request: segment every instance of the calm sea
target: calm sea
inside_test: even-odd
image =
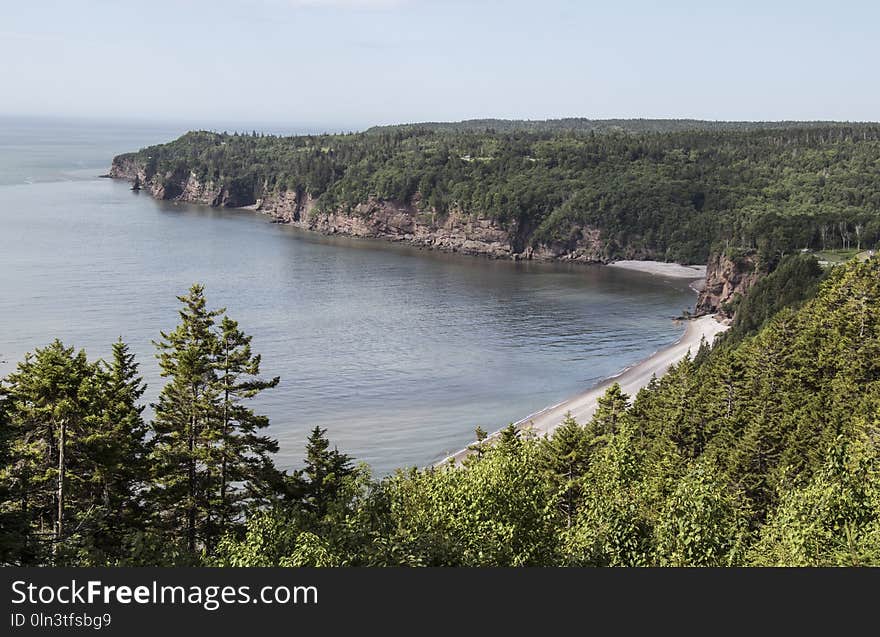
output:
[[[11,120],[0,120],[0,377],[12,370],[25,353],[58,337],[98,358],[108,356],[110,344],[121,335],[136,352],[149,385],[146,401],[154,400],[162,384],[150,340],[176,325],[177,300],[194,281],[205,283],[210,304],[224,307],[254,338],[254,349],[262,354],[264,375],[281,375],[281,385],[257,400],[257,407],[271,417],[270,433],[280,441],[279,465],[298,467],[307,432],[317,424],[328,429],[332,442],[383,474],[403,465],[425,465],[471,442],[476,425],[492,431],[578,392],[676,340],[684,329],[670,320],[695,301],[686,283],[611,268],[502,262],[440,254],[383,242],[322,237],[273,223],[254,213],[162,202],[98,175],[107,172],[113,155],[175,138],[184,127]]]

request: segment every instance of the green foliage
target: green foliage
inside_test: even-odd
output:
[[[218,437],[219,396],[213,360],[217,347],[213,319],[223,312],[207,310],[202,286],[194,285],[187,296],[178,297],[184,307],[180,312],[181,322],[173,332],[161,333],[162,340],[156,343],[161,373],[170,380],[163,388],[156,404],[153,428],[155,439],[151,461],[154,473],[151,497],[157,504],[168,532],[191,553],[195,553],[200,544],[210,543],[215,533],[210,504],[215,488],[215,444]]]
[[[241,540],[230,534],[223,537],[218,544],[211,563],[218,566],[239,567],[258,567],[277,566],[286,558],[288,553],[295,544],[299,533],[295,521],[290,519],[282,512],[277,511],[273,512],[255,512],[248,520],[246,534]]]
[[[747,531],[747,526],[741,503],[721,472],[706,461],[697,461],[677,483],[661,509],[655,529],[656,554],[660,565],[677,566],[734,566],[739,559]]]
[[[625,416],[630,398],[627,394],[623,393],[619,384],[615,381],[597,401],[597,408],[587,428],[592,445],[597,445],[618,431]]]
[[[397,125],[376,126],[367,130],[367,134],[386,134],[397,131],[420,130],[439,132],[468,132],[472,133],[491,132],[505,133],[512,132],[571,132],[594,133],[622,132],[637,133],[663,133],[693,131],[739,132],[793,128],[825,128],[836,125],[832,122],[793,122],[711,121],[687,119],[608,119],[596,120],[584,118],[562,118],[546,120],[475,119],[458,122],[427,122]]]
[[[298,498],[303,509],[319,521],[324,518],[345,487],[347,479],[355,473],[350,457],[340,452],[335,448],[331,450],[329,441],[326,436],[326,430],[316,426],[309,436],[306,447],[305,468],[296,472],[290,480],[292,493]]]
[[[114,345],[112,363],[88,362],[84,351],[76,352],[57,341],[28,355],[5,381],[5,402],[2,447],[4,462],[0,477],[0,488],[5,493],[0,510],[3,521],[3,563],[23,564],[114,563],[127,556],[126,538],[143,528],[145,517],[140,492],[145,476],[146,430],[136,402],[144,390],[133,359],[123,342]]]
[[[332,553],[326,541],[322,538],[310,532],[303,532],[297,538],[293,552],[290,556],[280,559],[279,566],[285,567],[333,567],[341,565],[338,557]]]
[[[546,488],[538,462],[538,444],[529,438],[491,447],[481,458],[472,457],[463,469],[448,468],[421,472],[399,472],[384,484],[389,504],[390,527],[395,531],[390,541],[400,562],[409,565],[436,566],[517,566],[540,565],[550,563],[557,550],[553,524],[553,498]]]
[[[591,438],[586,428],[578,424],[568,412],[563,422],[554,432],[553,436],[544,440],[540,448],[539,462],[552,491],[558,503],[559,512],[564,518],[566,528],[570,528],[578,510],[578,506],[582,499],[582,479],[588,468],[591,455]]]
[[[725,337],[727,343],[739,342],[747,336],[755,333],[772,317],[785,308],[795,308],[814,296],[819,283],[825,274],[815,258],[808,254],[787,255],[770,274],[758,280],[736,307],[734,324]]]
[[[244,410],[241,401],[278,381],[258,381],[259,359],[249,350],[249,339],[227,318],[218,329],[197,285],[183,301],[180,327],[162,337],[162,365],[169,378],[149,437],[136,402],[143,389],[132,357],[119,342],[111,364],[95,363],[57,342],[28,356],[2,385],[0,444],[0,548],[5,564],[204,564],[234,566],[565,566],[879,565],[880,556],[880,258],[834,267],[813,297],[796,308],[785,307],[753,333],[685,359],[640,391],[632,403],[615,383],[608,388],[590,422],[580,425],[570,417],[547,439],[510,426],[490,441],[486,439],[457,467],[401,470],[379,481],[332,446],[323,429],[315,427],[308,440],[304,467],[290,475],[266,478],[274,445],[255,434],[266,421]],[[810,264],[799,258],[783,263],[778,271],[794,277]],[[225,505],[220,484],[224,457],[230,483]],[[188,541],[190,510],[195,512],[195,551]],[[785,289],[785,283],[769,279],[768,289]]]
[[[97,564],[125,561],[132,555],[132,536],[146,533],[150,523],[150,511],[143,497],[149,474],[148,457],[151,445],[148,439],[148,428],[141,415],[144,408],[138,404],[146,388],[141,379],[135,358],[121,338],[112,347],[111,363],[100,363],[94,379],[96,386],[93,396],[95,413],[88,417],[82,442],[84,455],[95,465],[88,482],[91,504],[86,515],[79,515],[75,534],[77,543],[81,543],[80,554],[76,561]]]
[[[876,421],[871,430],[865,427],[853,438],[841,436],[829,453],[821,469],[803,486],[792,488],[782,494],[780,503],[750,553],[751,563],[758,565],[806,566],[825,566],[840,565],[859,566],[880,564],[880,482],[878,474],[878,430]]]
[[[218,329],[214,320],[225,310],[208,310],[202,285],[195,284],[186,296],[178,297],[184,307],[180,312],[181,322],[174,331],[161,334],[162,340],[156,343],[162,374],[170,380],[163,388],[155,408],[153,451],[150,457],[153,469],[151,498],[156,504],[165,530],[192,554],[202,549],[211,550],[218,539],[239,521],[245,506],[267,499],[282,480],[268,456],[277,450],[277,442],[256,432],[268,425],[268,419],[254,413],[241,402],[277,385],[278,378],[267,381],[259,380],[260,357],[252,355],[249,337],[239,330],[236,322],[224,316]]]
[[[584,496],[576,526],[564,535],[566,563],[583,566],[644,566],[651,562],[651,529],[650,510],[644,485],[644,467],[643,450],[635,442],[636,431],[626,424],[622,429],[607,437],[605,445],[594,458],[583,480]]]
[[[268,380],[259,379],[261,356],[251,351],[251,337],[240,330],[236,321],[224,315],[217,333],[217,347],[213,363],[221,411],[216,452],[219,456],[219,492],[210,505],[219,518],[219,526],[222,532],[230,523],[242,522],[244,511],[256,501],[263,502],[272,497],[282,480],[282,476],[275,468],[270,456],[278,450],[277,441],[259,434],[260,430],[269,426],[268,417],[256,414],[243,402],[255,397],[262,391],[276,387],[280,381],[279,376]],[[234,487],[244,483],[245,489]]]
[[[880,240],[880,187],[875,177],[880,148],[880,128],[869,124],[797,123],[717,123],[670,120],[511,122],[483,120],[458,124],[432,124],[377,128],[361,134],[284,137],[191,132],[172,142],[121,156],[114,161],[135,161],[155,184],[164,184],[166,199],[181,195],[180,186],[192,172],[202,183],[223,191],[216,205],[242,206],[283,190],[314,198],[317,210],[351,212],[358,204],[377,199],[408,203],[440,215],[454,210],[493,219],[510,231],[513,251],[521,252],[530,246],[547,245],[556,250],[571,249],[592,230],[600,230],[601,258],[646,258],[704,264],[714,247],[756,249],[763,262],[772,263],[799,249],[869,248]]]

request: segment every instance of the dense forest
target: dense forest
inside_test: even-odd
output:
[[[662,133],[689,131],[752,131],[774,129],[807,128],[825,128],[837,126],[840,122],[826,121],[730,121],[679,119],[649,119],[643,118],[613,119],[564,118],[545,120],[511,120],[489,118],[468,120],[457,122],[426,122],[370,127],[366,133],[385,133],[397,130],[423,129],[439,132],[597,132]]]
[[[547,122],[505,122],[501,120],[478,120],[456,124],[424,124],[373,128],[363,133],[285,137],[257,134],[191,132],[174,141],[115,158],[115,162],[134,162],[148,178],[169,186],[165,196],[173,196],[180,181],[192,174],[202,183],[224,189],[227,205],[248,205],[273,193],[292,192],[316,202],[310,213],[334,212],[353,213],[356,205],[371,201],[403,202],[440,216],[453,211],[495,221],[511,234],[511,252],[519,255],[531,247],[573,248],[599,230],[599,259],[648,258],[685,263],[706,263],[710,253],[731,248],[753,250],[769,272],[782,257],[798,250],[863,249],[877,246],[880,236],[880,126],[874,124],[698,122],[687,120],[555,120]]]
[[[143,385],[126,344],[116,343],[111,361],[95,361],[57,341],[28,355],[0,386],[0,561],[5,564],[306,566],[689,565],[880,565],[880,258],[859,259],[822,274],[801,256],[779,265],[805,283],[789,294],[781,277],[763,279],[764,295],[785,297],[773,316],[755,306],[735,335],[684,360],[632,397],[611,385],[590,423],[564,422],[548,440],[509,427],[496,445],[478,442],[462,468],[402,469],[380,480],[331,445],[324,430],[316,427],[309,438],[302,469],[280,472],[271,461],[278,444],[265,434],[268,421],[248,407],[248,400],[279,381],[260,377],[260,356],[251,350],[249,337],[221,310],[208,309],[201,285],[181,297],[180,324],[155,342],[165,382],[151,423],[142,418]]]

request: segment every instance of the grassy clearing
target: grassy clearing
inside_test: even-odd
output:
[[[815,252],[815,255],[820,262],[826,262],[830,264],[837,264],[846,262],[855,257],[860,251],[856,249],[840,249],[838,250],[833,250],[819,251]]]

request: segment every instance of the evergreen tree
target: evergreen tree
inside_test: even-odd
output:
[[[859,566],[880,564],[880,456],[877,441],[879,419],[871,425],[857,421],[854,433],[840,436],[828,450],[824,463],[809,482],[797,487],[783,487],[779,505],[761,531],[760,538],[751,549],[751,564],[778,566]]]
[[[12,453],[12,447],[14,440],[13,432],[7,412],[7,402],[2,382],[0,382],[0,504],[0,551],[0,565],[11,565],[23,562],[23,548],[21,540],[26,536],[27,521],[23,517],[14,502],[14,492],[11,481],[15,472],[11,471]]]
[[[56,339],[52,344],[27,355],[7,380],[7,405],[8,415],[7,460],[1,477],[10,498],[1,505],[5,514],[15,513],[18,519],[17,527],[23,532],[13,561],[17,563],[52,562],[58,564],[65,562],[65,542],[71,533],[69,514],[81,499],[83,488],[82,466],[91,461],[83,456],[81,446],[85,421],[93,409],[86,386],[96,371],[96,365],[88,363],[84,350],[76,353]]]
[[[343,488],[345,479],[354,473],[350,457],[334,448],[330,450],[330,443],[326,435],[326,430],[316,426],[307,439],[305,465],[304,469],[297,471],[293,478],[297,491],[300,495],[303,508],[318,520],[325,516],[331,503],[335,500]]]
[[[587,428],[592,445],[603,444],[606,439],[617,431],[629,405],[630,397],[623,392],[619,384],[615,381],[606,391],[603,396],[598,399],[598,406]]]
[[[577,423],[569,412],[561,425],[554,430],[552,437],[543,441],[541,445],[540,464],[547,473],[547,478],[557,499],[560,512],[564,517],[566,529],[570,529],[577,514],[578,505],[582,497],[582,489],[581,480],[589,465],[590,453],[590,439],[586,429]]]
[[[587,429],[568,417],[550,439],[538,440],[512,426],[458,468],[403,471],[377,482],[329,443],[324,430],[315,427],[308,440],[305,467],[287,480],[289,502],[266,498],[280,476],[270,464],[275,443],[259,434],[268,422],[245,407],[246,401],[278,381],[259,379],[260,360],[235,322],[206,309],[200,285],[182,298],[181,325],[160,342],[160,363],[169,380],[158,401],[152,439],[146,433],[138,402],[144,390],[134,358],[123,343],[116,343],[110,363],[92,363],[58,341],[29,355],[0,386],[0,560],[4,564],[134,564],[195,563],[200,548],[210,564],[247,566],[416,565],[713,565],[746,563],[765,565],[880,565],[880,258],[836,268],[821,285],[817,297],[797,309],[783,309],[753,335],[703,351],[698,362],[687,358],[640,391],[632,407],[618,385],[609,387]],[[149,504],[161,523],[151,526],[143,504]]]
[[[522,440],[520,431],[511,423],[501,431],[497,445],[502,450],[514,450],[518,448],[521,441]]]
[[[146,388],[138,372],[138,364],[126,344],[121,339],[113,344],[111,362],[101,365],[94,377],[93,400],[98,409],[88,419],[88,429],[82,441],[83,453],[89,459],[87,472],[89,507],[80,512],[78,526],[88,563],[100,563],[129,558],[128,547],[133,540],[133,534],[143,533],[149,522],[142,498],[148,482],[148,457],[147,427],[142,417],[144,407],[138,404]]]
[[[162,339],[156,343],[161,374],[169,379],[154,406],[155,416],[153,421],[154,447],[151,456],[154,471],[151,503],[160,514],[164,528],[192,554],[212,539],[207,532],[210,526],[212,490],[219,479],[213,446],[218,440],[221,427],[219,416],[222,412],[221,400],[218,395],[215,359],[218,348],[217,337],[213,329],[216,317],[224,310],[207,310],[203,285],[194,284],[186,296],[177,297],[184,306],[179,312],[181,322],[172,332],[161,334]]]
[[[270,456],[279,449],[275,440],[257,433],[269,424],[268,417],[256,414],[241,402],[259,395],[263,390],[276,387],[280,377],[264,380],[259,378],[261,357],[251,351],[251,338],[240,330],[236,321],[224,316],[220,324],[215,369],[222,410],[218,446],[220,458],[219,497],[213,506],[220,533],[226,532],[229,524],[240,519],[243,505],[248,497],[264,497],[278,487],[282,477],[275,468]],[[244,485],[244,489],[232,486],[237,484]]]
[[[153,426],[155,436],[152,457],[156,466],[153,502],[171,533],[182,541],[191,555],[199,549],[211,550],[220,537],[241,521],[242,514],[248,505],[267,501],[280,487],[283,477],[275,468],[270,455],[278,450],[277,441],[258,433],[269,424],[268,418],[254,413],[243,402],[278,384],[279,378],[267,380],[259,378],[261,358],[251,350],[251,337],[243,333],[236,322],[225,315],[218,326],[214,320],[225,310],[207,310],[203,286],[195,284],[187,296],[179,297],[184,306],[180,313],[181,323],[157,344],[162,374],[170,378],[160,394]]]
[[[476,442],[468,446],[467,450],[474,452],[477,458],[481,458],[489,444],[485,442],[488,437],[488,433],[478,425],[474,430]]]

